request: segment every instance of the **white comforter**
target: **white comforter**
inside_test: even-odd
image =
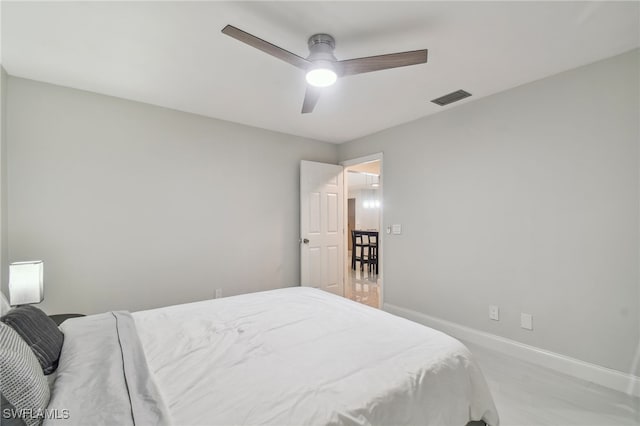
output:
[[[440,425],[463,426],[469,421],[482,419],[492,426],[498,425],[498,416],[484,378],[465,346],[445,334],[384,312],[318,290],[306,288],[289,288],[138,312],[133,315],[149,368],[174,423],[180,425],[228,425],[251,424],[289,425],[369,424],[386,425]]]

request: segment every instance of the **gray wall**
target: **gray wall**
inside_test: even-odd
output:
[[[6,139],[6,113],[7,81],[8,77],[3,67],[0,64],[0,289],[8,298],[8,237],[7,184],[7,159],[6,150],[7,146]]]
[[[535,82],[339,146],[341,161],[377,152],[384,152],[384,222],[403,224],[403,235],[384,237],[384,298],[386,302],[628,373],[639,342],[639,124],[639,50]],[[534,314],[534,332],[519,328],[520,312]],[[488,305],[500,305],[501,322],[488,320]]]
[[[12,77],[8,77],[7,129],[9,198],[3,200],[2,218],[9,216],[9,260],[45,259],[46,297],[42,307],[50,313],[79,311],[89,313],[115,309],[134,310],[212,297],[214,287],[228,295],[299,284],[298,219],[298,160],[335,161],[384,151],[384,224],[402,223],[402,236],[384,236],[385,301],[391,303],[622,371],[629,371],[639,338],[639,203],[639,55],[637,51],[523,86],[340,146],[336,146],[113,98]],[[520,311],[534,314],[534,332],[519,329]],[[500,305],[501,322],[488,320],[487,305]]]
[[[11,182],[9,196],[9,244],[11,261],[38,259],[45,260],[45,300],[41,306],[49,313],[72,312],[92,313],[115,309],[135,310],[214,297],[214,288],[222,288],[224,296],[299,284],[299,163],[300,159],[337,163],[337,146],[329,144],[95,94],[12,77],[8,78],[8,177]]]

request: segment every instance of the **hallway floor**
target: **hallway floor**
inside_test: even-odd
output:
[[[361,272],[359,263],[357,263],[355,271],[349,267],[345,284],[345,297],[363,304],[377,308],[381,308],[381,280],[378,274],[369,271],[366,267]],[[351,265],[351,251],[349,251],[349,265]]]

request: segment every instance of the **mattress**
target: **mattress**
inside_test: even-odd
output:
[[[295,287],[180,305],[134,313],[136,328],[150,370],[173,424],[190,425],[312,425],[463,425],[472,420],[483,420],[491,426],[498,425],[498,416],[484,377],[466,347],[448,335],[390,314],[316,289]]]

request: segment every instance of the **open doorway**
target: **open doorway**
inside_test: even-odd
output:
[[[352,160],[343,163],[345,182],[345,215],[347,227],[345,246],[345,253],[344,296],[361,303],[380,309],[382,305],[382,246],[381,242],[382,232],[382,154],[375,155]]]

